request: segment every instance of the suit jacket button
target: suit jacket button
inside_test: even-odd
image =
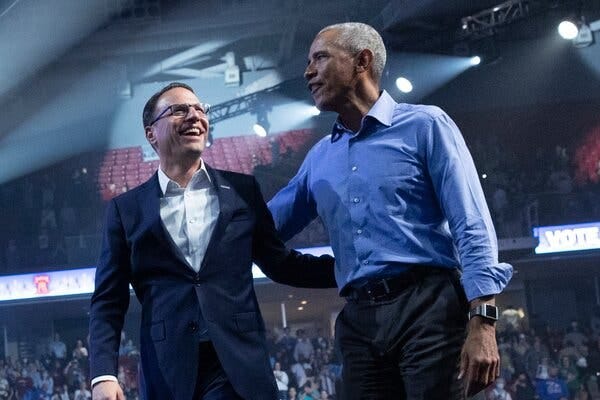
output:
[[[196,322],[190,321],[188,324],[188,329],[192,332],[197,332],[199,328],[198,324]]]

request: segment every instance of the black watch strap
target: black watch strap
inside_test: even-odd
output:
[[[469,320],[476,316],[480,316],[487,320],[492,321],[497,321],[499,317],[499,310],[496,306],[489,304],[481,304],[470,310],[468,316]]]

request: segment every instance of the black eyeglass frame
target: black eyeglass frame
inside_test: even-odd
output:
[[[157,117],[152,120],[149,124],[149,126],[154,125],[157,121],[161,119],[175,114],[174,108],[183,108],[184,105],[186,109],[186,114],[179,117],[184,117],[188,115],[190,107],[194,107],[197,111],[203,114],[208,115],[211,106],[207,103],[197,103],[193,104],[185,103],[179,103],[177,104],[173,104],[166,107],[163,111],[159,113]],[[171,111],[170,114],[165,114],[169,111]],[[199,109],[196,107],[199,106]]]

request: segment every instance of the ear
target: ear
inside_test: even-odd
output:
[[[358,53],[356,57],[356,71],[360,73],[371,70],[374,56],[372,51],[369,49],[364,49]]]
[[[155,147],[157,140],[156,135],[155,137],[154,128],[153,130],[152,126],[148,126],[146,127],[145,128],[145,134],[146,138],[150,144],[154,147]]]

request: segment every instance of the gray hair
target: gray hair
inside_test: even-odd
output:
[[[335,30],[339,33],[334,42],[336,45],[349,52],[355,54],[365,49],[370,49],[373,53],[373,73],[375,80],[380,81],[386,61],[386,50],[381,36],[374,28],[367,24],[355,22],[348,22],[330,25],[322,29],[317,36],[326,31]]]

